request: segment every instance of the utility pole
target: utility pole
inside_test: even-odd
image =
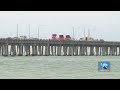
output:
[[[84,39],[85,37],[85,27],[84,29]]]
[[[88,39],[90,36],[90,32],[88,28]]]
[[[38,27],[38,40],[39,38],[39,25]]]
[[[47,25],[39,25],[38,28],[38,40],[39,38],[39,26],[49,26]]]
[[[73,27],[73,41],[74,39],[74,25]]]
[[[18,23],[17,25],[17,38],[18,36]]]
[[[30,23],[29,25],[29,40],[30,38]]]

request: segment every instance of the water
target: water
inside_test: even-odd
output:
[[[118,56],[21,56],[17,57],[0,57],[0,78],[3,79],[120,79],[120,57]],[[111,71],[109,72],[98,72],[98,61],[110,61],[111,65]]]

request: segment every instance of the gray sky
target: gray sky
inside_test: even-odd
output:
[[[75,38],[79,39],[79,38],[84,36],[84,27],[86,31],[86,36],[87,34],[88,29],[90,29],[90,35],[91,37],[100,39],[101,38],[105,40],[113,41],[120,41],[120,11],[0,11],[0,37],[14,37],[18,34],[16,33],[17,29],[17,23],[19,26],[19,36],[25,35],[28,36],[28,30],[29,32],[28,24],[32,25],[31,26],[31,37],[38,37],[38,33],[37,35],[38,29],[38,25],[48,25],[46,26],[40,26],[40,38],[51,38],[51,35],[55,33],[58,35],[62,34],[64,35],[68,34],[72,36],[73,35],[72,32],[73,32],[72,28],[74,25],[75,29]]]

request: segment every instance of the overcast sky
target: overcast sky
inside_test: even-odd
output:
[[[51,35],[54,34],[61,35],[59,34],[68,35],[73,35],[73,25],[75,28],[75,38],[79,39],[79,38],[84,36],[84,27],[86,32],[86,37],[88,34],[88,28],[90,31],[90,36],[94,38],[102,39],[112,41],[120,41],[120,11],[0,11],[0,37],[16,37],[17,33],[17,23],[18,25],[19,36],[21,36],[25,35],[28,37],[29,35],[28,30],[29,32],[29,27],[28,25],[30,24],[31,37],[38,37],[38,25],[40,25],[40,38],[51,38]],[[45,25],[47,26],[44,26]]]

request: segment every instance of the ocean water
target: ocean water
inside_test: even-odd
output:
[[[1,55],[0,60],[0,79],[120,79],[120,56],[25,56],[7,57],[2,57]],[[99,72],[98,69],[98,61],[110,61],[111,67],[110,72]]]

